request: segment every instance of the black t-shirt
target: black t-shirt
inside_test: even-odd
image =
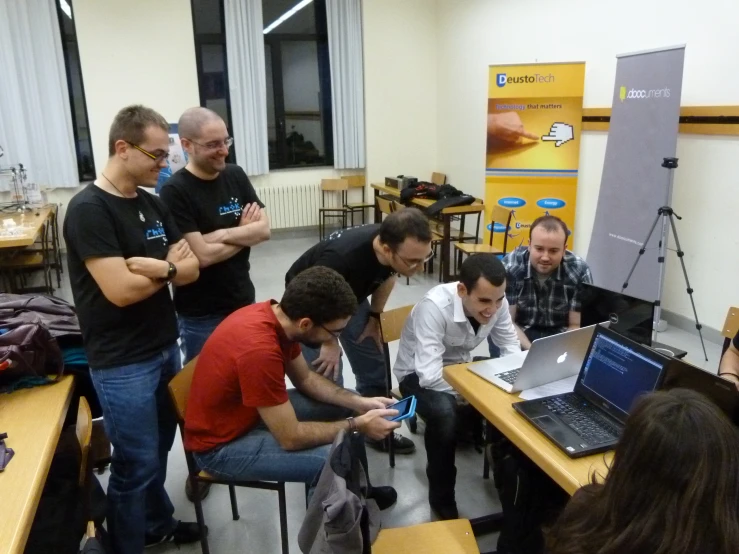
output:
[[[160,193],[161,198],[171,211],[177,225],[182,233],[199,232],[204,235],[220,229],[238,227],[244,204],[256,202],[263,206],[243,169],[236,165],[228,164],[215,180],[202,180],[183,168],[166,181]],[[175,287],[174,298],[176,310],[182,315],[191,317],[217,315],[226,315],[255,301],[255,290],[249,274],[250,266],[250,247],[244,247],[240,252],[228,259],[201,269],[199,279],[190,285]]]
[[[469,316],[467,318],[471,325],[475,334],[477,333],[480,327],[480,323],[473,317]]]
[[[335,232],[327,239],[317,244],[304,253],[292,266],[286,275],[286,284],[302,271],[312,266],[325,266],[333,269],[343,276],[351,287],[358,301],[362,301],[372,294],[379,286],[393,274],[392,267],[380,265],[373,247],[373,240],[379,233],[380,224],[371,224]]]
[[[177,342],[178,332],[175,311],[168,288],[164,287],[148,298],[125,307],[118,307],[109,301],[85,266],[85,259],[105,257],[146,257],[164,260],[168,253],[168,247],[182,238],[169,211],[157,197],[139,188],[137,198],[120,198],[90,184],[70,201],[64,222],[63,232],[67,247],[70,281],[89,364],[94,369],[110,368],[147,360]]]

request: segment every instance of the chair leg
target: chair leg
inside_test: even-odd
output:
[[[202,554],[210,554],[206,528],[204,518],[202,507],[202,501],[199,494],[194,494],[194,500],[196,519],[199,529]],[[199,483],[195,478],[190,477],[191,480],[192,490],[197,491],[199,490]]]
[[[282,549],[282,554],[289,554],[289,552],[286,506],[285,484],[282,482],[278,491],[279,510],[281,539]]]
[[[488,447],[490,443],[491,431],[491,426],[490,422],[486,420],[485,423],[485,435],[483,453],[484,464],[483,467],[483,479],[488,479],[490,471],[490,465],[487,454]]]
[[[235,487],[234,485],[229,485],[229,492],[232,511],[233,520],[236,521],[240,519],[237,502],[236,500]]]
[[[392,432],[386,439],[388,441],[388,445],[389,463],[391,468],[395,468],[395,458],[393,438]]]
[[[309,497],[310,485],[307,483],[305,483],[305,501],[306,509],[308,508],[309,502]]]

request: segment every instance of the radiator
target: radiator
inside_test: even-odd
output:
[[[270,225],[272,229],[282,229],[308,227],[317,227],[319,223],[318,209],[322,207],[320,187],[319,183],[260,187],[256,190],[260,199],[264,204],[270,219]],[[341,207],[340,192],[326,192],[326,200],[325,207]]]

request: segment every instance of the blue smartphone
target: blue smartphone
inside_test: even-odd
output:
[[[398,402],[388,407],[388,409],[393,409],[398,410],[399,414],[395,416],[386,416],[386,419],[392,421],[401,421],[409,418],[415,416],[416,400],[416,396],[410,396],[404,398]]]

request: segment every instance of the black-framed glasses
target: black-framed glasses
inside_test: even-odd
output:
[[[204,144],[195,141],[191,139],[186,139],[195,144],[209,150],[216,150],[222,147],[230,148],[233,144],[234,140],[232,137],[228,137],[221,141],[214,141]]]
[[[337,330],[333,330],[329,329],[323,325],[321,323],[320,327],[336,338],[339,338],[341,334],[344,330],[344,328]]]
[[[158,154],[153,153],[133,143],[126,141],[129,145],[141,152],[153,160],[158,163],[169,158],[169,151]]]
[[[419,261],[418,260],[410,261],[407,260],[398,254],[396,252],[395,255],[404,262],[409,269],[414,269],[427,262],[431,260],[434,256],[434,251],[432,250],[423,260]]]

